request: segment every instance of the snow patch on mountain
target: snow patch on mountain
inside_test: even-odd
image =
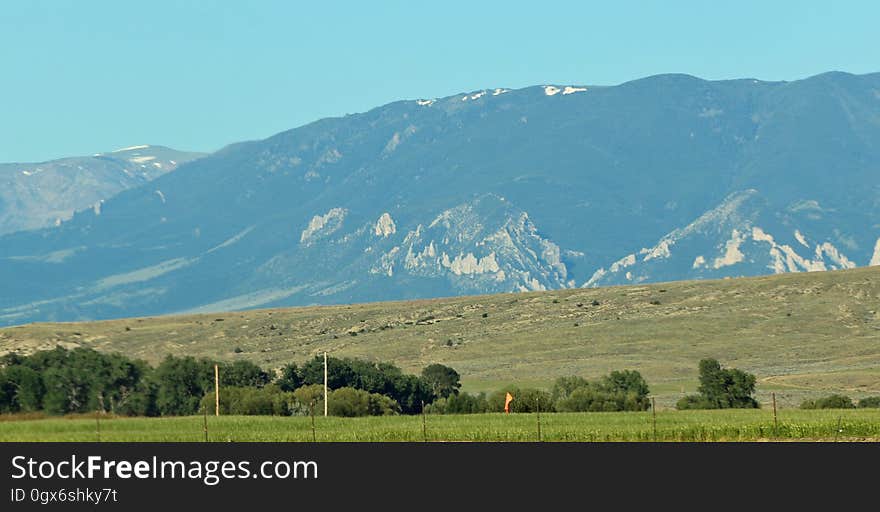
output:
[[[467,94],[461,97],[461,101],[476,100],[482,97],[487,94],[487,91],[483,90],[485,91],[481,91],[471,94]]]
[[[416,101],[417,105],[422,106],[430,106],[436,102],[436,100],[434,99],[421,99]]]
[[[587,87],[579,87],[567,86],[563,89],[562,93],[563,95],[567,95],[579,92],[583,92],[587,91]]]
[[[562,90],[556,86],[548,85],[543,86],[543,87],[545,95],[550,96],[552,96],[558,94]]]
[[[344,208],[336,207],[321,215],[315,215],[311,220],[306,228],[301,232],[300,243],[304,244],[307,246],[320,239],[324,238],[337,231],[341,228],[345,217],[349,211]]]

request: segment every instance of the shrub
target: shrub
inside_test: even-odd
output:
[[[873,396],[871,397],[867,397],[860,400],[858,404],[858,408],[880,408],[880,396]]]
[[[625,370],[623,371],[613,371],[599,381],[592,383],[580,377],[562,377],[557,379],[553,388],[552,395],[556,410],[568,412],[633,411],[640,411],[647,410],[650,406],[648,385],[638,371]]]
[[[390,415],[397,414],[399,410],[398,403],[386,396],[348,387],[343,387],[332,392],[328,399],[328,411],[330,415],[346,417]]]
[[[716,408],[709,402],[708,402],[704,396],[698,394],[696,395],[690,395],[683,397],[676,402],[676,409],[680,410],[697,409],[711,409]]]
[[[803,401],[800,407],[802,409],[848,409],[855,408],[855,406],[850,398],[844,395],[837,394],[833,394],[828,396],[813,400],[807,400]]]
[[[323,411],[324,393],[323,385],[319,384],[312,384],[299,387],[293,391],[294,396],[296,400],[296,409],[294,414],[300,414],[307,415],[311,414],[310,409],[313,405],[316,415],[318,410]]]
[[[525,388],[507,387],[492,393],[487,400],[488,410],[491,412],[503,412],[506,393],[509,391],[514,398],[510,405],[510,412],[521,413],[531,413],[540,410],[540,412],[552,412],[556,410],[550,393],[542,390],[531,388]]]
[[[296,409],[296,400],[292,392],[286,392],[274,385],[270,385],[261,388],[251,387],[227,387],[221,388],[220,397],[220,414],[239,415],[259,415],[290,416]],[[206,393],[202,400],[199,408],[205,408],[209,411],[214,408],[215,400],[215,393]]]
[[[473,395],[466,393],[460,393],[456,395],[452,395],[447,398],[441,398],[436,400],[430,404],[426,405],[426,413],[433,414],[469,414],[484,413],[489,411],[489,405],[485,393],[481,393],[477,395]]]

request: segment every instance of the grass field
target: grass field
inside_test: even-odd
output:
[[[11,351],[31,352],[56,346],[85,346],[156,362],[167,354],[201,356],[230,361],[246,358],[270,370],[323,353],[394,362],[408,372],[415,372],[435,361],[459,370],[466,391],[490,391],[506,385],[549,387],[557,376],[577,375],[593,380],[613,370],[636,369],[645,377],[660,408],[670,408],[683,394],[696,391],[698,360],[707,356],[757,375],[757,399],[766,405],[774,391],[781,407],[797,407],[803,399],[839,392],[858,398],[880,394],[880,266],[840,271],[784,274],[764,277],[452,298],[443,299],[129,319],[80,323],[43,323],[0,329],[0,353]]]
[[[622,441],[749,441],[782,440],[837,441],[880,441],[880,409],[840,410],[781,410],[778,416],[778,428],[774,429],[772,410],[659,411],[656,417],[656,438],[651,412],[601,413],[557,413],[540,415],[541,441],[584,441],[589,442]],[[315,441],[365,442],[426,441],[437,442],[446,441],[538,441],[538,416],[534,414],[494,414],[426,416],[424,434],[422,416],[365,417],[361,418],[315,418]],[[203,416],[156,418],[102,418],[80,417],[18,421],[0,421],[0,442],[21,441],[73,441],[80,442],[103,441],[154,442],[205,441]],[[229,416],[216,418],[208,416],[208,436],[210,441],[219,442],[286,441],[311,443],[313,436],[310,417]]]

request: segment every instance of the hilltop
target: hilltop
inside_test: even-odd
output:
[[[615,369],[638,369],[647,379],[660,404],[668,407],[683,393],[696,389],[696,362],[705,356],[757,374],[759,399],[766,402],[772,390],[782,405],[795,407],[803,398],[833,392],[844,392],[856,398],[880,392],[880,266],[848,270],[784,274],[772,276],[491,295],[351,305],[318,306],[70,323],[40,323],[0,329],[0,352],[38,350],[56,346],[85,346],[157,362],[167,354],[204,356],[225,360],[247,359],[271,369],[292,361],[303,361],[325,351],[333,355],[392,361],[412,372],[436,361],[457,368],[468,391],[490,390],[507,383],[546,386],[556,377],[575,374],[593,378]]]

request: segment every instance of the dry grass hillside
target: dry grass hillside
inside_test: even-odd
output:
[[[448,364],[461,372],[466,390],[490,390],[504,384],[547,386],[558,376],[577,374],[591,379],[614,369],[638,369],[646,378],[661,405],[670,406],[680,395],[696,389],[696,366],[699,358],[710,357],[758,375],[759,400],[766,402],[772,390],[784,406],[796,406],[804,398],[836,391],[858,398],[880,392],[880,267],[840,271],[792,274],[713,281],[693,281],[634,286],[333,306],[309,307],[75,323],[41,323],[0,329],[0,353],[12,351],[29,352],[56,346],[87,346],[103,351],[116,351],[155,363],[167,354],[202,356],[226,360],[247,359],[272,369],[291,361],[302,361],[324,351],[334,355],[393,361],[411,372],[433,362]]]

